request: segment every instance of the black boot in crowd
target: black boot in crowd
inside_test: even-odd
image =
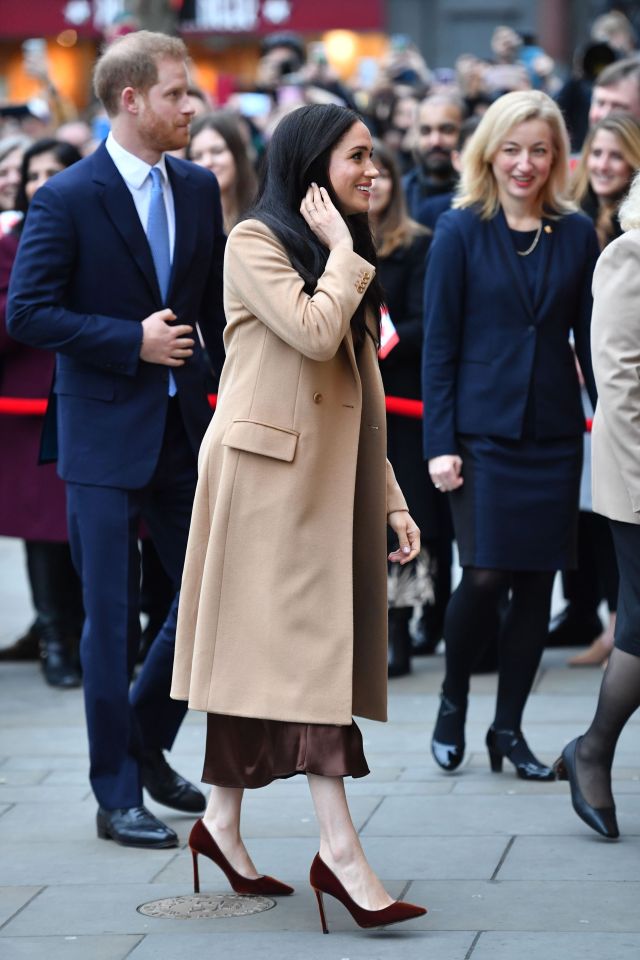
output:
[[[79,643],[83,618],[80,582],[72,563],[68,544],[39,541],[27,541],[26,546],[28,572],[34,606],[37,613],[40,653],[44,678],[50,686],[61,688],[78,687],[81,683],[79,656]]]
[[[412,607],[390,608],[388,614],[388,677],[399,677],[411,672],[411,648],[412,640],[409,630],[409,624],[413,611]]]

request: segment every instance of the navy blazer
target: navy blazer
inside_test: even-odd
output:
[[[456,434],[487,435],[510,439],[522,437],[528,398],[533,386],[535,433],[539,439],[575,436],[584,432],[584,418],[570,338],[571,330],[589,393],[595,403],[596,393],[590,357],[591,279],[599,251],[595,232],[590,220],[580,213],[544,219],[536,293],[532,298],[502,210],[490,220],[482,220],[473,209],[451,210],[440,215],[428,257],[425,284],[425,335],[422,366],[424,410],[424,450],[426,459],[457,452]]]
[[[173,263],[166,305],[161,300],[150,247],[128,188],[103,144],[92,155],[56,175],[38,190],[29,209],[11,279],[7,323],[11,336],[30,345],[58,351],[55,384],[60,476],[67,481],[136,489],[151,480],[162,442],[168,401],[169,366],[141,362],[142,319],[167,305],[175,312],[178,322],[194,326],[195,354],[181,367],[173,368],[181,411],[190,441],[196,453],[212,414],[206,398],[207,366],[196,330],[196,324],[218,373],[223,361],[222,267],[225,242],[218,185],[214,175],[196,165],[167,156],[166,161],[174,199],[176,227]]]

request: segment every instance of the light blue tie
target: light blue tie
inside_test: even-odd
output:
[[[151,193],[147,226],[147,236],[151,251],[163,304],[166,304],[171,268],[169,233],[167,214],[164,200],[161,171],[156,167],[152,167],[150,171],[151,183]],[[169,384],[168,391],[170,396],[174,396],[177,390],[173,374],[169,370]]]

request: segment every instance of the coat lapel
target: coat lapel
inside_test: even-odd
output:
[[[534,311],[538,311],[544,297],[546,289],[546,280],[549,267],[553,243],[553,237],[557,225],[557,221],[553,221],[548,218],[542,218],[543,228],[539,243],[540,243],[540,257],[536,282],[534,301]]]
[[[144,277],[155,299],[160,302],[160,293],[150,248],[133,200],[130,192],[102,143],[94,155],[94,181],[102,185],[100,197],[107,215],[120,235]]]
[[[167,302],[171,303],[172,294],[180,280],[188,271],[195,249],[197,234],[195,216],[198,210],[196,189],[187,169],[173,162],[172,158],[167,157],[166,162],[173,195],[175,215],[175,242]]]
[[[504,261],[508,266],[512,274],[515,287],[528,314],[533,320],[534,316],[534,309],[526,282],[524,274],[518,261],[518,256],[515,249],[504,214],[501,207],[497,214],[489,223],[495,226]]]

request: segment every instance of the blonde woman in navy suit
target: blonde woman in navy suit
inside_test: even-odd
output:
[[[425,452],[435,488],[449,495],[463,576],[449,603],[445,620],[446,672],[432,746],[433,757],[444,770],[454,770],[462,762],[469,677],[480,641],[478,628],[508,590],[509,602],[501,630],[496,714],[486,739],[492,769],[498,772],[507,756],[522,779],[553,780],[553,770],[536,759],[521,733],[521,718],[538,667],[546,634],[554,572],[575,565],[575,545],[584,422],[571,336],[593,401],[595,393],[589,346],[592,272],[599,252],[594,227],[564,198],[568,150],[567,134],[559,109],[545,93],[529,91],[506,94],[489,108],[468,145],[455,208],[440,217],[429,256],[425,286],[425,335],[423,370]]]

